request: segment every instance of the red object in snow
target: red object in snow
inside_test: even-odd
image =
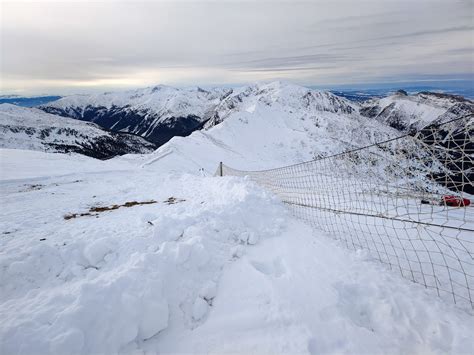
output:
[[[465,207],[469,206],[471,202],[469,199],[465,198],[458,197],[453,195],[444,195],[442,198],[442,204],[445,205],[453,207]]]

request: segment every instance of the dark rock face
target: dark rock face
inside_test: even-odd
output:
[[[147,141],[141,137],[126,133],[104,132],[91,137],[77,129],[66,127],[51,127],[39,129],[32,127],[5,125],[0,125],[0,131],[3,135],[12,137],[24,134],[28,136],[31,141],[37,141],[44,151],[62,153],[78,153],[98,159],[109,159],[118,155],[131,154],[138,154],[149,153],[156,149],[156,145]],[[100,131],[97,126],[97,131]]]
[[[384,108],[377,116],[377,118],[386,123],[391,127],[401,131],[405,131],[409,126],[407,125],[407,121],[405,117],[402,112],[398,111],[396,108],[395,103],[391,103],[391,104]]]
[[[430,180],[435,181],[455,192],[460,191],[474,195],[474,187],[472,183],[474,180],[474,164],[472,160],[472,156],[474,151],[474,118],[462,116],[445,124],[441,121],[433,124],[416,133],[418,139],[420,139],[430,151],[443,166],[443,171],[429,176]]]
[[[400,89],[396,91],[396,94],[404,96],[408,96],[408,94],[405,90],[401,89]]]
[[[77,145],[73,145],[58,143],[43,143],[58,152],[65,153],[77,153],[103,160],[112,158],[119,155],[143,153],[150,153],[155,149],[155,145],[145,141],[139,140],[135,137],[124,134],[113,134],[112,137],[102,136],[98,137],[95,139],[83,142]]]
[[[198,116],[193,115],[189,115],[185,117],[172,117],[166,120],[167,121],[158,128],[160,129],[154,129],[147,135],[147,139],[148,139],[154,142],[159,146],[164,144],[168,141],[175,136],[187,136],[196,130],[201,129],[203,124]]]
[[[377,105],[372,105],[374,106],[370,106],[362,107],[360,109],[360,113],[361,115],[366,117],[373,118],[377,117],[377,116],[381,110],[381,108]]]
[[[441,93],[425,91],[421,91],[416,95],[421,97],[426,96],[431,96],[436,97],[442,99],[446,99],[457,102],[471,102],[471,101],[463,97],[464,96],[449,94]]]
[[[99,106],[98,107],[88,106],[83,109],[72,107],[61,109],[49,106],[41,107],[43,111],[60,116],[78,119],[84,121],[93,122],[108,130],[116,132],[133,132],[133,134],[143,137],[157,146],[161,146],[175,136],[187,136],[197,129],[202,127],[202,121],[200,117],[193,115],[189,115],[185,117],[169,117],[160,123],[160,117],[155,113],[145,109],[141,110],[135,110],[128,106],[121,107],[113,106],[110,108]]]
[[[43,111],[57,115],[95,123],[108,130],[119,132],[130,132],[143,137],[159,146],[165,143],[175,136],[186,136],[197,130],[204,128],[206,129],[220,123],[231,113],[237,111],[247,98],[254,97],[262,104],[270,106],[280,99],[288,99],[310,110],[331,112],[345,114],[351,114],[356,110],[344,99],[327,92],[320,92],[297,88],[295,96],[285,98],[279,98],[279,90],[285,86],[268,87],[250,86],[236,92],[232,89],[227,89],[217,93],[212,93],[197,87],[198,96],[193,92],[183,92],[178,95],[176,91],[166,92],[160,97],[150,95],[150,100],[158,100],[150,105],[146,100],[133,103],[133,99],[146,97],[152,93],[161,91],[160,87],[153,88],[144,96],[140,94],[132,95],[126,105],[119,104],[105,107],[107,100],[102,101],[92,98],[88,101],[80,100],[80,104],[74,101],[60,105],[53,104],[40,107]],[[167,106],[168,102],[175,100],[177,94],[180,101],[176,110],[173,105]],[[175,113],[186,111],[186,115]],[[201,100],[195,98],[200,96]]]

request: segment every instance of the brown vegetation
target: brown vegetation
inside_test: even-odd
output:
[[[141,201],[143,202],[135,201],[129,201],[122,204],[116,204],[109,206],[95,206],[90,208],[88,212],[78,213],[71,213],[64,216],[64,219],[67,220],[73,219],[78,217],[87,216],[98,216],[99,213],[109,211],[116,210],[123,207],[127,208],[139,205],[143,205],[154,204],[158,202],[154,200],[150,200],[148,201]],[[169,205],[185,201],[186,200],[173,197],[170,197],[166,200],[162,202]]]

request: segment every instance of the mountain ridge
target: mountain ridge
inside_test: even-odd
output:
[[[141,137],[131,134],[107,131],[93,123],[80,121],[53,115],[38,109],[22,107],[9,104],[0,104],[0,141],[0,148],[16,148],[59,153],[77,153],[100,159],[108,159],[118,155],[133,153],[151,153],[157,146]]]
[[[137,134],[152,141],[158,145],[162,145],[175,136],[186,136],[196,130],[207,128],[219,123],[244,100],[251,96],[256,96],[261,102],[265,101],[269,104],[284,100],[286,96],[296,93],[301,94],[300,100],[305,100],[314,110],[351,112],[357,108],[347,100],[328,92],[314,90],[291,84],[279,82],[273,82],[268,84],[257,84],[234,89],[216,88],[206,90],[198,87],[179,89],[161,85],[147,88],[115,93],[107,93],[95,95],[76,95],[68,96],[51,103],[38,107],[46,112],[66,117],[95,122],[101,126],[115,131],[130,132]]]

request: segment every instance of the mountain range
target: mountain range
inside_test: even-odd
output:
[[[426,92],[409,95],[403,90],[385,98],[373,98],[360,103],[347,100],[330,92],[315,90],[283,82],[274,82],[230,89],[226,88],[203,89],[198,87],[178,89],[162,85],[148,88],[122,92],[91,95],[71,95],[41,106],[37,109],[22,109],[9,105],[1,105],[2,129],[9,134],[4,136],[2,146],[65,152],[76,152],[104,159],[127,153],[145,153],[164,146],[152,155],[157,157],[171,151],[186,151],[187,159],[200,154],[194,145],[206,146],[208,153],[218,157],[223,152],[237,152],[231,157],[238,162],[243,156],[246,161],[253,160],[256,168],[271,167],[275,164],[287,164],[316,158],[363,146],[447,120],[474,112],[474,103],[460,96]],[[178,139],[193,134],[185,140]],[[75,131],[68,134],[66,128]]]
[[[142,137],[127,133],[107,131],[95,124],[49,114],[38,109],[22,107],[10,104],[0,104],[0,148],[12,148],[64,153],[73,152],[100,159],[106,159],[129,153],[150,153],[157,147],[152,143],[147,141]]]

